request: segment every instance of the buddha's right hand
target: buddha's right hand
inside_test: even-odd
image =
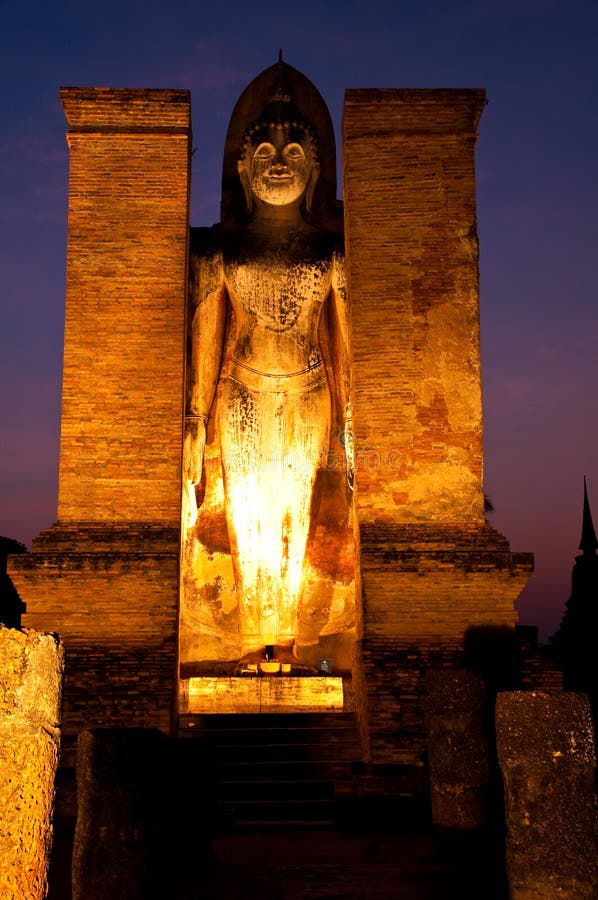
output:
[[[201,480],[203,465],[206,440],[206,421],[202,418],[187,418],[185,424],[185,433],[183,451],[183,479],[195,485],[199,484]]]

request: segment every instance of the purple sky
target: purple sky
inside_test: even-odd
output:
[[[571,570],[580,535],[584,473],[598,519],[598,5],[595,0],[415,0],[278,3],[206,3],[183,0],[107,0],[93,5],[74,0],[0,0],[1,141],[0,148],[0,382],[1,386],[0,481],[0,533],[30,545],[32,537],[55,521],[65,272],[68,159],[59,86],[188,88],[192,93],[194,146],[192,225],[210,225],[219,219],[220,171],[225,132],[234,103],[247,83],[275,60],[281,46],[286,60],[313,81],[330,107],[339,140],[344,88],[486,88],[489,103],[481,119],[476,157],[480,257],[485,446],[485,487],[496,508],[489,522],[509,538],[513,551],[533,551],[537,569],[518,604],[522,624],[538,624],[544,641],[558,626],[569,591]]]

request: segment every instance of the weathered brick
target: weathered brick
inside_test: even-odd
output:
[[[345,224],[349,286],[353,321],[355,446],[356,450],[356,493],[360,522],[483,523],[482,460],[482,424],[478,292],[478,248],[475,209],[474,151],[477,124],[486,100],[482,90],[388,90],[346,90],[343,125]]]

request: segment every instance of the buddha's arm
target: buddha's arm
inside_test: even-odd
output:
[[[329,339],[335,390],[342,419],[343,441],[347,459],[347,471],[350,487],[353,483],[354,458],[351,401],[351,324],[347,296],[343,257],[339,254],[334,255],[331,288],[329,299]]]
[[[220,369],[224,340],[227,300],[224,285],[219,285],[214,291],[210,292],[197,308],[193,320],[191,334],[191,362],[188,416],[202,417],[207,421],[213,402]]]
[[[191,284],[192,293],[199,299],[191,326],[191,356],[188,374],[188,396],[185,426],[184,478],[197,485],[201,479],[208,418],[213,402],[221,364],[226,322],[227,296],[221,277],[213,262],[200,261],[195,263]]]
[[[347,298],[342,258],[335,254],[332,273],[330,294],[328,300],[329,343],[334,377],[334,385],[338,402],[343,414],[347,407],[350,397],[350,323],[347,306]]]

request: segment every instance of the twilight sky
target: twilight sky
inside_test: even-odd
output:
[[[571,570],[580,536],[584,473],[598,526],[598,0],[309,0],[293,3],[179,0],[104,0],[96,4],[72,0],[0,0],[0,368],[0,534],[31,544],[31,538],[55,521],[64,307],[68,158],[59,86],[187,88],[192,94],[194,145],[191,225],[210,225],[218,220],[222,153],[229,117],[241,90],[283,50],[285,59],[314,82],[330,108],[339,142],[344,88],[485,88],[489,101],[480,123],[476,155],[484,409],[485,489],[496,507],[488,521],[510,540],[512,551],[533,551],[537,568],[518,604],[522,624],[538,624],[543,641],[557,629],[569,591]]]

